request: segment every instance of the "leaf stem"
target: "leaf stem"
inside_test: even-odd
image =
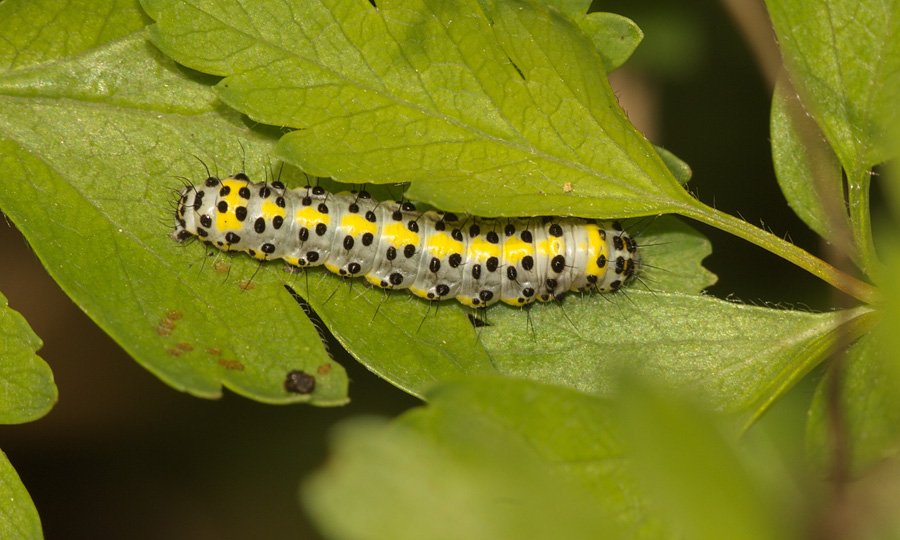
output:
[[[880,302],[880,295],[876,288],[847,274],[804,250],[777,236],[750,224],[743,220],[702,204],[694,200],[694,204],[681,206],[679,214],[694,219],[735,235],[763,248],[787,260],[804,269],[840,290],[867,304],[876,304]]]
[[[870,174],[868,170],[864,169],[856,172],[848,182],[849,195],[848,193],[850,218],[853,240],[860,254],[859,260],[863,271],[877,282],[879,281],[880,265],[875,249],[872,235],[869,200]]]

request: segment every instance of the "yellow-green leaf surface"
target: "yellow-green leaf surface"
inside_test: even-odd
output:
[[[15,470],[9,462],[5,454],[0,452],[0,505],[0,538],[7,540],[39,540],[43,538],[41,523],[33,502]]]
[[[203,248],[179,246],[167,236],[173,227],[176,191],[189,181],[202,181],[207,172],[194,156],[203,158],[215,172],[220,165],[226,173],[241,170],[242,155],[247,155],[248,172],[260,178],[275,140],[261,132],[250,131],[237,115],[220,106],[203,77],[179,68],[148,44],[142,29],[147,20],[134,3],[90,2],[90,12],[118,22],[114,31],[101,24],[83,24],[85,5],[11,0],[0,4],[0,35],[15,38],[14,47],[0,47],[0,165],[0,208],[21,231],[54,279],[104,329],[145,367],[176,388],[209,398],[220,395],[222,386],[265,402],[307,401],[324,406],[346,402],[346,374],[327,354],[314,327],[280,286],[281,274],[274,268],[262,268],[239,259],[229,273],[230,259],[221,257],[206,258]],[[316,391],[309,395],[288,394],[283,385],[288,371],[298,368],[317,377]],[[279,286],[262,286],[265,278]]]
[[[888,159],[896,154],[893,136],[898,134],[897,125],[900,109],[900,3],[896,0],[868,1],[848,0],[767,0],[767,5],[792,82],[800,94],[804,104],[819,125],[850,176]]]
[[[15,424],[34,420],[46,414],[56,402],[58,392],[49,366],[34,353],[42,346],[41,341],[33,332],[21,315],[8,307],[6,298],[0,293],[0,424]]]
[[[535,3],[549,9],[555,9],[578,23],[585,18],[588,10],[591,6],[591,0],[536,0]],[[497,0],[477,0],[490,19],[493,7]]]
[[[163,0],[146,0],[145,7],[158,24],[152,28],[154,43],[180,63],[207,73],[227,76],[216,88],[224,101],[261,123],[298,128],[281,139],[279,153],[308,172],[352,182],[411,181],[408,197],[445,209],[488,216],[549,214],[617,218],[666,212],[694,202],[678,184],[652,145],[630,124],[608,85],[602,60],[590,38],[562,14],[527,1],[509,0],[494,2],[489,20],[474,0],[420,0],[371,4],[349,0],[313,2],[211,0],[186,3]]]

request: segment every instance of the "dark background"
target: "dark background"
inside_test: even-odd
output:
[[[198,399],[171,389],[135,363],[59,290],[16,230],[0,221],[0,288],[46,344],[39,354],[51,365],[60,391],[59,403],[44,419],[20,426],[0,426],[0,443],[35,500],[48,539],[103,538],[144,539],[281,539],[318,538],[296,501],[299,481],[325,461],[328,429],[343,418],[365,414],[394,416],[419,403],[366,371],[348,357],[337,357],[351,374],[351,405],[335,409],[261,405],[228,393],[219,402]],[[645,31],[645,39],[633,58],[610,78],[623,106],[641,130],[691,165],[695,174],[689,188],[704,202],[790,237],[800,246],[818,255],[818,238],[790,212],[776,184],[771,163],[768,126],[771,88],[724,4],[710,0],[621,2],[602,2],[597,8],[629,16]],[[705,263],[721,278],[711,293],[744,301],[827,309],[830,289],[801,270],[745,242],[702,226],[697,227],[713,241],[714,253]],[[765,23],[748,24],[751,33],[772,45],[771,28]],[[789,415],[800,415],[810,386],[806,384],[787,402],[800,404]]]

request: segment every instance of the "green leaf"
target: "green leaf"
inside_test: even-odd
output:
[[[621,386],[614,403],[613,413],[624,453],[633,459],[632,467],[638,480],[634,488],[641,488],[654,503],[653,507],[668,526],[681,532],[684,538],[715,540],[725,538],[739,540],[792,538],[785,526],[786,520],[779,520],[774,501],[782,499],[763,492],[758,479],[752,475],[745,458],[738,454],[731,440],[703,410],[630,381]]]
[[[41,51],[7,50],[0,65],[14,65],[14,57],[48,56],[46,50],[67,51],[63,38],[96,45],[72,57],[58,52],[51,61],[31,64],[28,70],[0,72],[0,203],[0,209],[18,226],[48,271],[73,300],[140,363],[173,387],[204,397],[217,397],[223,386],[258,400],[277,403],[306,401],[320,406],[346,403],[347,373],[329,357],[314,326],[281,285],[287,278],[274,267],[261,268],[245,258],[207,257],[201,245],[182,247],[167,237],[173,226],[176,192],[188,181],[201,181],[206,172],[193,156],[200,156],[216,170],[219,162],[232,171],[241,170],[246,155],[248,173],[262,179],[264,162],[275,142],[264,130],[249,131],[237,114],[222,109],[202,78],[184,71],[148,46],[142,30],[102,42],[109,32],[95,25],[85,25],[79,36],[51,29],[78,25],[84,10],[73,3],[47,23],[49,35],[61,41],[54,46],[43,40],[32,41]],[[288,372],[297,368],[317,377],[316,390],[310,395],[289,394],[283,386]],[[33,13],[14,0],[0,7],[20,14]],[[114,3],[91,3],[97,13],[114,11]],[[141,16],[131,22],[132,31],[140,29]]]
[[[430,406],[416,410],[392,426],[358,422],[343,425],[336,434],[328,466],[307,482],[302,494],[306,506],[327,537],[365,539],[446,538],[451,539],[626,538],[619,529],[652,530],[643,520],[640,503],[623,480],[623,463],[615,442],[604,431],[608,418],[603,401],[573,392],[526,382],[491,379],[447,386],[430,396]],[[604,508],[600,501],[609,501],[613,507]]]
[[[441,385],[428,394],[429,406],[414,409],[399,419],[401,423],[413,427],[445,452],[462,461],[476,460],[482,455],[502,460],[508,448],[524,444],[540,458],[544,468],[575,485],[581,486],[608,518],[613,519],[617,530],[630,532],[627,537],[669,537],[662,529],[660,521],[651,514],[642,491],[638,488],[630,456],[623,451],[620,430],[614,419],[615,406],[606,399],[555,387],[520,380],[477,379],[464,382]]]
[[[0,391],[0,424],[14,424],[32,421],[45,415],[57,401],[58,393],[50,367],[34,353],[42,346],[41,340],[35,335],[22,316],[8,307],[7,299],[0,293],[0,363],[0,380],[2,384]]]
[[[702,261],[712,253],[712,248],[708,239],[678,218],[670,216],[653,217],[648,226],[644,220],[626,224],[626,230],[635,232],[642,263],[635,288],[656,292],[672,292],[699,295],[707,288],[716,283],[717,277],[701,265]]]
[[[609,73],[626,62],[640,43],[644,35],[640,28],[631,20],[623,16],[611,13],[596,12],[589,14],[581,20],[576,19],[581,29],[590,37],[601,57],[605,71]]]
[[[791,79],[805,107],[816,121],[837,155],[846,173],[847,183],[847,202],[858,264],[869,277],[876,281],[883,281],[882,268],[872,239],[869,194],[871,167],[897,156],[896,142],[900,133],[900,93],[896,92],[900,84],[900,0],[888,0],[881,2],[858,2],[854,0],[769,0],[767,3]]]
[[[179,62],[204,72],[227,76],[216,88],[224,101],[262,123],[299,128],[281,139],[279,153],[310,173],[353,182],[412,181],[408,196],[448,211],[466,211],[483,216],[552,214],[618,218],[667,212],[694,200],[680,187],[650,143],[634,129],[616,102],[593,44],[569,19],[524,1],[495,2],[490,23],[473,0],[385,3],[376,9],[364,3],[341,0],[295,5],[243,3],[193,3],[147,0],[147,11],[159,22],[152,29],[154,43]]]
[[[844,437],[850,452],[850,464],[853,472],[858,474],[887,457],[896,456],[900,450],[900,393],[897,389],[897,383],[900,379],[900,365],[897,361],[898,350],[886,350],[881,336],[863,336],[862,339],[847,350],[846,354],[841,360],[843,369],[838,372],[831,368],[817,386],[810,411],[810,417],[807,427],[807,450],[819,467],[825,468],[833,459],[834,436],[830,404],[832,400],[830,390],[835,381],[836,373],[840,373],[840,388],[838,405],[845,430],[840,436]]]
[[[216,154],[231,171],[245,169],[254,179],[265,176],[260,165],[274,141],[267,130],[248,131],[235,114],[220,109],[204,84],[146,48],[138,32],[79,55],[0,77],[4,90],[0,117],[3,175],[0,205],[20,228],[59,284],[142,364],[174,386],[199,395],[217,396],[222,385],[264,402],[305,401],[332,405],[346,401],[346,374],[326,354],[316,330],[282,285],[304,295],[342,343],[371,369],[418,396],[434,382],[467,374],[499,373],[528,376],[583,389],[585,382],[541,368],[534,363],[535,351],[544,355],[543,343],[570,344],[574,332],[566,317],[595,322],[588,335],[630,332],[636,325],[625,313],[651,320],[662,340],[703,306],[684,299],[635,293],[641,311],[609,304],[607,297],[597,296],[528,312],[506,309],[489,312],[490,329],[473,331],[464,308],[451,303],[438,309],[405,296],[366,289],[318,271],[294,277],[279,272],[277,263],[260,266],[242,255],[231,259],[217,253],[204,264],[202,245],[180,248],[166,237],[177,178],[203,178],[191,155],[202,155],[216,170]],[[486,39],[494,52],[515,49],[518,69],[533,70],[551,65],[541,51],[560,49],[564,57],[596,60],[566,21],[523,3],[521,13],[503,6],[495,24],[506,25],[503,37],[473,36],[478,43]],[[649,288],[696,292],[712,282],[698,264],[709,248],[690,234],[664,228],[645,237],[648,244],[669,237],[647,251]],[[534,350],[513,361],[509,343],[485,346],[508,325],[508,336],[529,335],[529,316],[541,321],[541,337],[523,343]],[[287,371],[299,368],[318,377],[317,390],[309,396],[289,395],[282,386]],[[416,28],[446,37],[450,7],[442,4]],[[354,4],[342,17],[359,17],[380,28],[383,12]],[[724,409],[744,408],[756,414],[765,407],[747,396],[719,403]],[[798,344],[781,340],[757,357],[768,362]],[[778,380],[788,385],[818,358],[813,353]],[[574,374],[588,368],[594,357],[573,346]],[[640,138],[645,157],[666,168],[656,151]],[[285,180],[292,187],[306,180],[289,168]],[[560,92],[572,88],[562,79],[545,82]],[[604,377],[589,376],[589,389],[603,389]],[[581,196],[579,185],[561,186],[567,197]],[[784,388],[768,385],[759,395],[777,396]],[[203,13],[185,3],[179,7],[187,17]],[[707,374],[715,367],[706,364],[684,378]],[[239,147],[249,159],[249,167],[237,167]],[[471,122],[489,121],[467,110],[460,113]],[[321,75],[322,59],[303,66]],[[495,56],[493,67],[507,69],[510,61]],[[610,102],[604,111],[618,118],[621,111]],[[773,328],[780,327],[773,313],[762,317]],[[432,53],[462,55],[466,47]],[[72,84],[91,72],[91,85]],[[485,25],[480,14],[463,23]],[[598,91],[594,85],[586,85],[582,97]],[[391,83],[369,73],[370,83]],[[245,50],[268,50],[267,41]],[[224,26],[224,37],[230,36],[235,27]],[[215,55],[215,47],[194,50]],[[628,125],[624,137],[638,137]],[[667,256],[654,261],[653,250]],[[192,37],[210,39],[199,30]],[[680,318],[668,319],[672,309]]]
[[[795,311],[769,309],[731,303],[709,297],[632,290],[627,292],[627,298],[617,296],[611,302],[600,296],[567,299],[561,306],[539,306],[531,309],[527,323],[512,310],[503,309],[489,315],[490,327],[481,329],[480,338],[498,372],[508,376],[528,378],[590,392],[608,393],[621,372],[628,371],[662,382],[672,388],[689,390],[715,409],[738,415],[748,426],[827,356],[842,330],[841,326],[867,311],[863,309],[818,314]]]
[[[448,100],[462,80],[473,82],[481,74],[467,68],[474,42],[485,65],[503,73],[510,65],[494,51],[502,50],[518,71],[510,80],[526,85],[555,65],[579,65],[575,60],[589,62],[583,46],[566,23],[532,6],[496,3],[493,16],[495,44],[487,32],[468,32],[473,42],[452,41],[462,29],[448,27],[451,20],[470,28],[488,30],[486,19],[451,17],[449,4],[428,5],[431,11],[394,13],[390,4],[372,10],[363,4],[348,5],[335,1],[336,19],[326,17],[321,4],[303,6],[303,28],[286,36],[283,28],[255,23],[264,14],[250,4],[239,10],[225,5],[199,6],[154,2],[155,40],[170,54],[197,68],[228,76],[220,85],[222,97],[257,119],[306,128],[288,136],[302,138],[304,151],[327,145],[327,153],[344,152],[332,168],[320,169],[322,161],[305,161],[314,171],[346,176],[341,170],[375,159],[410,168],[410,174],[399,171],[383,178],[415,180],[407,195],[430,202],[461,199],[477,194],[485,213],[523,214],[530,202],[518,207],[515,185],[498,202],[496,189],[479,191],[477,177],[454,183],[405,154],[384,154],[373,133],[405,151],[422,143],[452,112],[465,126],[483,123],[512,111],[491,106],[492,81],[466,87],[484,89],[485,95],[466,93],[467,108]],[[605,297],[571,301],[574,314],[551,306],[553,323],[541,319],[542,336],[522,345],[518,336],[529,333],[529,320],[516,310],[499,310],[487,319],[498,328],[484,330],[478,341],[466,329],[459,306],[451,306],[433,319],[444,332],[430,331],[426,306],[382,310],[395,296],[373,290],[357,294],[368,306],[347,318],[344,305],[353,294],[321,280],[306,294],[339,339],[372,370],[418,396],[432,383],[458,373],[483,373],[492,369],[598,392],[610,379],[593,367],[594,347],[624,351],[623,358],[643,354],[653,357],[652,368],[667,372],[679,351],[690,356],[676,371],[681,386],[713,382],[707,390],[716,408],[743,413],[752,421],[823,357],[841,317],[756,310],[705,299],[660,296],[641,301],[650,321],[647,332],[634,333],[634,321],[604,307]],[[577,87],[587,97],[604,85],[578,85],[561,72],[559,80],[547,77],[542,97],[560,96]],[[425,69],[437,58],[444,59],[453,84],[441,86],[441,92],[429,92],[433,71]],[[744,377],[735,383],[729,372],[710,360],[720,345],[722,332],[730,344],[728,369],[740,369]],[[432,40],[424,49],[421,40],[395,40],[387,30],[400,21]],[[403,133],[389,131],[415,117],[423,122],[414,140]],[[547,367],[548,351],[565,351],[569,369]],[[666,345],[649,352],[635,352],[647,334]],[[399,362],[385,353],[401,341],[410,344]],[[684,336],[685,321],[697,321],[710,331]],[[578,183],[569,181],[560,189],[569,198],[582,195]],[[444,167],[465,171],[437,150],[436,166]],[[440,195],[428,195],[429,180],[426,175],[441,184]],[[566,323],[566,318],[594,322],[591,330]],[[688,288],[701,289],[705,274],[692,271],[684,276],[700,276]],[[632,348],[619,347],[623,333],[636,338]],[[555,210],[551,195],[543,194],[545,214]],[[287,117],[278,102],[289,99],[293,105]],[[471,107],[498,113],[473,117]],[[418,359],[438,357],[436,370]],[[499,133],[511,128],[507,121],[490,128]],[[523,100],[527,111],[546,102]],[[747,350],[752,351],[756,362],[740,362]],[[327,298],[315,298],[322,287],[332,290]],[[742,337],[745,323],[752,330],[753,340]],[[449,343],[458,349],[444,358],[435,352],[450,350]],[[469,362],[460,363],[464,349],[472,351]],[[489,341],[504,334],[515,343]],[[359,334],[363,324],[371,328],[372,336]],[[559,52],[562,61],[544,55],[549,51]],[[377,171],[368,168],[364,178],[371,180]],[[354,148],[368,150],[350,160]],[[206,29],[188,34],[187,25]],[[742,324],[722,324],[732,316]],[[390,116],[391,122],[380,123],[381,114]],[[338,24],[325,25],[315,13],[328,20]],[[459,197],[450,193],[457,189],[468,193]],[[780,324],[790,318],[798,326]],[[329,137],[340,132],[340,143]],[[328,100],[319,102],[327,88]],[[356,123],[366,118],[366,129]],[[588,192],[584,201],[596,199]],[[573,335],[581,345],[572,346]],[[553,174],[546,178],[570,178]]]
[[[438,309],[402,294],[391,294],[348,283],[320,271],[294,277],[279,271],[279,262],[260,266],[243,255],[231,259],[193,244],[182,248],[167,237],[179,177],[199,182],[202,168],[192,156],[200,156],[217,171],[219,158],[227,172],[244,169],[245,154],[251,178],[263,178],[260,165],[273,143],[264,131],[248,132],[235,115],[219,109],[201,77],[181,71],[146,46],[140,33],[98,46],[76,58],[66,58],[0,77],[4,105],[0,111],[4,167],[0,206],[21,229],[50,272],[73,299],[142,364],[174,387],[202,396],[218,396],[222,385],[256,399],[272,402],[308,400],[316,404],[336,404],[345,401],[347,378],[342,368],[330,360],[321,344],[316,330],[282,285],[287,285],[309,301],[338,339],[370,368],[417,396],[436,381],[468,374],[495,372],[462,306],[445,305]],[[317,390],[310,396],[289,395],[282,387],[288,370],[301,369],[318,377]],[[667,244],[659,249],[683,250],[682,260],[690,260],[690,234],[676,229],[646,235],[646,242]],[[707,274],[692,267],[683,286],[699,289],[708,284]],[[306,184],[306,179],[289,168],[284,179],[291,186]],[[692,252],[704,257],[709,247]],[[52,204],[45,193],[54,193]],[[253,286],[243,291],[242,282]]]
[[[535,3],[545,8],[552,8],[557,10],[571,19],[578,22],[585,18],[587,12],[591,5],[591,0],[535,0]],[[478,0],[479,5],[488,17],[490,19],[493,11],[493,7],[499,0]]]
[[[680,184],[685,184],[692,178],[692,171],[689,165],[676,156],[668,150],[662,147],[656,146],[656,151],[657,151],[669,170]]]
[[[828,241],[836,242],[840,233],[847,234],[851,227],[844,205],[842,169],[835,154],[825,140],[817,125],[807,115],[796,95],[789,92],[790,86],[780,81],[776,87],[772,105],[771,120],[772,153],[775,170],[779,185],[788,203],[797,215],[814,231]]]
[[[419,397],[436,382],[470,375],[493,373],[490,359],[481,345],[463,306],[456,302],[443,303],[437,308],[402,291],[391,293],[379,289],[367,288],[357,280],[347,281],[319,269],[308,273],[309,285],[293,284],[293,291],[308,300],[318,315],[341,344],[366,367],[399,388]]]
[[[591,0],[536,0],[536,4],[546,7],[554,8],[573,20],[578,21],[584,18],[591,5]]]
[[[882,289],[886,295],[884,309],[869,315],[878,325],[845,350],[838,352],[829,369],[817,386],[810,409],[806,433],[807,452],[818,466],[824,468],[833,466],[836,448],[841,452],[846,451],[847,464],[836,464],[840,467],[847,466],[853,474],[861,473],[886,458],[897,456],[900,450],[900,349],[900,260],[896,238],[888,238],[886,253],[895,259],[886,275],[890,277]],[[845,343],[849,343],[857,336],[852,333],[842,337]]]
[[[71,2],[57,2],[50,0],[7,0],[0,4],[0,35],[4,36],[0,43],[0,73],[17,71],[91,50],[99,44],[110,42],[140,29],[147,23],[146,17],[135,0],[108,0],[100,2],[89,0],[75,0]]]
[[[4,453],[0,451],[0,500],[4,501],[0,509],[0,536],[5,540],[39,540],[43,538],[40,520],[32,500],[17,474]]]
[[[754,453],[737,454],[732,441],[710,418],[679,400],[663,397],[633,383],[625,384],[612,400],[527,381],[502,379],[470,379],[464,382],[445,384],[428,393],[429,405],[414,409],[389,426],[367,423],[345,424],[336,435],[329,464],[303,487],[303,501],[327,537],[336,539],[425,538],[723,538],[786,538],[777,502],[785,497],[763,497],[765,487],[757,476],[750,474]]]
[[[856,0],[767,0],[767,4],[791,79],[801,96],[804,105],[819,125],[838,156],[849,178],[896,155],[893,139],[897,134],[899,104],[897,90],[900,85],[900,2],[893,0],[878,2],[860,2]]]
[[[589,36],[601,58],[604,68],[607,73],[622,65],[632,54],[643,38],[643,32],[634,22],[627,18],[617,14],[600,12],[586,13],[591,5],[591,0],[535,0],[536,4],[546,8],[554,9],[571,19]],[[496,0],[477,0],[488,18],[491,19]]]

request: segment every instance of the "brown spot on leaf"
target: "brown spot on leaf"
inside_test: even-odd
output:
[[[244,371],[244,365],[240,362],[235,360],[219,359],[218,364],[227,369],[239,371]]]
[[[166,328],[171,330],[175,328],[175,323],[169,319],[164,317],[160,319],[159,326],[163,328]]]

